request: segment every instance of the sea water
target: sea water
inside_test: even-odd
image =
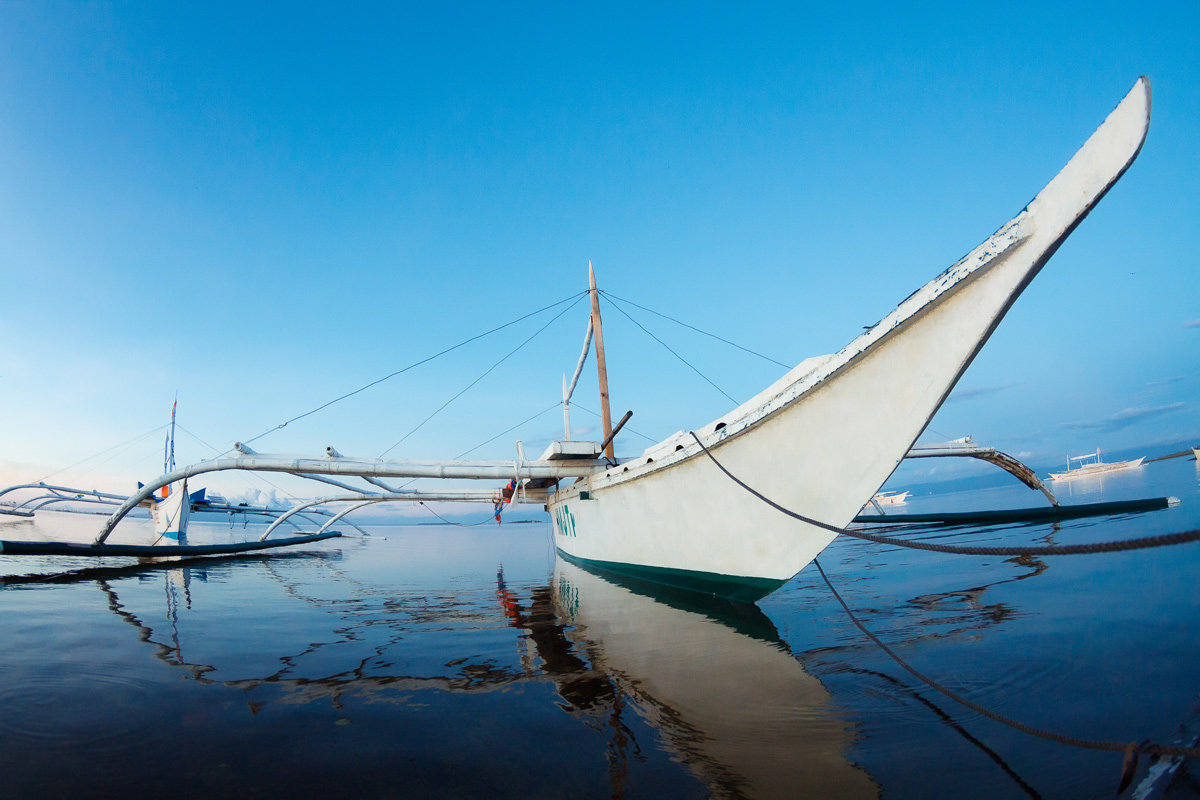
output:
[[[609,580],[555,560],[548,523],[474,526],[375,526],[369,538],[341,538],[295,551],[149,566],[126,559],[92,561],[0,557],[0,793],[6,796],[689,797],[1103,797],[1115,794],[1122,756],[1064,745],[1026,734],[963,706],[908,672],[855,628],[813,565],[755,606],[702,601]],[[1200,668],[1200,544],[1105,555],[1029,558],[950,556],[841,538],[819,558],[831,582],[860,620],[913,669],[986,710],[1053,733],[1090,740],[1176,742],[1181,723],[1196,723]],[[1069,503],[1173,495],[1183,503],[1162,511],[1046,524],[923,529],[895,535],[953,544],[1073,544],[1200,528],[1200,472],[1192,458],[1178,458],[1086,483],[1052,486]],[[1008,488],[916,492],[902,512],[1033,506],[1046,501],[1015,482]],[[91,539],[101,517],[41,512],[35,522],[0,523],[0,539]],[[251,538],[263,527],[193,522],[192,540]],[[1173,796],[1197,796],[1186,767],[1172,786]],[[135,521],[122,536],[142,536]]]

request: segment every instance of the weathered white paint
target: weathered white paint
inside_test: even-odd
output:
[[[1142,78],[1075,156],[1021,213],[968,255],[900,303],[896,309],[833,356],[802,363],[761,395],[696,432],[718,459],[736,475],[781,504],[838,528],[846,525],[892,473],[1012,303],[1064,239],[1136,157],[1147,132],[1150,99],[1148,82]],[[785,518],[726,479],[690,439],[675,436],[636,459],[580,481],[550,497],[556,545],[566,553],[586,559],[741,576],[786,580],[808,564],[835,536],[828,531]]]

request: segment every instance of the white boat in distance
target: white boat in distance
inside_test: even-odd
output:
[[[905,504],[910,492],[906,490],[904,491],[884,491],[876,493],[872,499],[873,503],[881,505],[901,505]]]
[[[330,446],[324,456],[265,455],[237,443],[235,456],[212,459],[160,477],[133,496],[106,522],[94,544],[102,544],[119,520],[156,488],[201,473],[228,469],[287,472],[354,489],[327,476],[358,476],[385,492],[358,491],[313,502],[360,502],[346,511],[376,502],[446,500],[530,502],[544,504],[552,518],[557,552],[568,559],[626,575],[750,602],[772,592],[812,561],[873,497],[903,459],[1011,305],[1065,239],[1134,161],[1145,139],[1150,117],[1150,83],[1142,77],[1061,171],[1016,217],[835,354],[806,359],[752,399],[691,433],[679,432],[631,459],[613,458],[610,416],[604,413],[607,449],[592,442],[554,441],[540,459],[496,461],[409,461],[345,457]],[[390,486],[379,479],[391,477],[517,481],[508,497],[494,490],[421,492]],[[609,409],[597,291],[593,277],[590,296],[603,412]],[[792,520],[735,484],[708,456],[700,443],[732,474],[770,499],[823,525]],[[569,395],[564,383],[564,423]]]
[[[1106,463],[1102,461],[1099,448],[1095,453],[1087,454],[1068,458],[1067,471],[1049,474],[1054,481],[1064,481],[1097,476],[1135,468],[1142,466],[1145,457],[1125,461]],[[1079,462],[1075,467],[1071,466],[1075,462]]]

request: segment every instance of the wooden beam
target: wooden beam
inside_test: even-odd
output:
[[[610,459],[614,458],[614,447],[612,441],[613,430],[610,409],[610,404],[605,355],[596,281],[591,263],[589,260],[589,290],[591,301],[591,315],[596,349],[602,420],[604,439],[608,443],[605,449],[605,455]]]

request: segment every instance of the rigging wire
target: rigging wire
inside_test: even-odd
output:
[[[449,353],[466,345],[509,327],[529,318],[573,300],[577,301],[588,292],[584,290],[574,294],[479,334],[475,335],[425,358],[421,359],[303,413],[291,418],[248,439],[243,440],[247,445],[292,423],[316,413],[388,380]]]
[[[627,299],[618,297],[605,290],[598,290],[609,299],[625,303],[647,312],[714,339],[786,369],[791,369],[793,365],[789,365],[712,333],[696,327],[670,316],[646,307]],[[618,303],[614,302],[614,306]]]
[[[481,448],[501,437],[525,425],[557,408],[562,407],[562,401],[559,401],[519,423],[510,427],[487,440],[455,456],[455,459],[463,458]]]
[[[383,451],[378,457],[382,458],[401,444],[452,403],[476,385],[508,359],[523,348],[576,305],[586,293],[582,292],[573,295],[574,300],[557,314],[548,322],[523,341],[515,348],[494,363],[474,380],[450,398],[392,445]]]
[[[519,428],[561,406],[563,402],[559,401],[554,404],[519,423],[510,427],[487,440],[455,456],[454,459],[460,459],[487,445],[499,438]],[[406,488],[420,479],[414,478],[396,488]]]
[[[483,519],[472,523],[467,523],[457,522],[446,518],[436,512],[423,501],[417,502],[430,513],[447,524],[458,527],[475,527],[479,525],[484,524],[493,520],[494,516],[490,515]]]
[[[91,455],[72,464],[49,473],[33,482],[41,483],[49,478],[70,470],[87,462],[117,450],[134,444],[166,428],[168,424],[164,423],[132,438]]]
[[[248,472],[247,474],[276,490],[293,499],[301,499],[298,495],[279,485],[271,481],[261,474],[257,472]],[[218,454],[212,458],[217,458],[231,451],[220,451],[214,446],[205,441],[182,425],[177,423],[178,428],[201,444]]]
[[[677,352],[646,328],[620,306],[614,303],[613,306],[645,333],[665,348],[680,361],[687,366],[724,396],[736,405],[739,402],[735,399],[709,378],[696,367],[685,359]]]
[[[652,443],[656,443],[660,440],[651,437],[634,429],[627,425],[622,428],[622,432],[628,431],[641,437]],[[582,410],[598,418],[602,418],[601,414],[582,405],[577,402],[572,402],[572,407]]]
[[[204,440],[197,435],[186,428],[182,424],[176,423],[177,428],[188,435],[196,441],[219,455],[222,452],[217,448]]]

